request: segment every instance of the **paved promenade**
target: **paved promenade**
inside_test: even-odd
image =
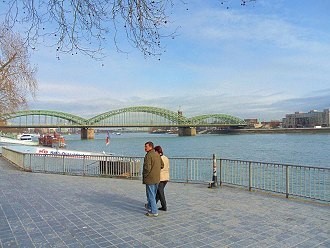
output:
[[[144,215],[145,188],[140,181],[45,174],[29,173],[15,169],[0,156],[0,247],[153,247],[254,247],[330,247],[330,206],[301,200],[288,200],[281,196],[274,196],[264,193],[249,192],[243,189],[224,187],[217,189],[209,189],[204,185],[169,183],[166,188],[166,193],[169,211],[160,213],[158,217],[148,217]]]

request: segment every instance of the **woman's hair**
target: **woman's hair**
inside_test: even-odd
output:
[[[153,148],[155,149],[154,150],[160,154],[162,157],[163,153],[161,146],[157,146]]]

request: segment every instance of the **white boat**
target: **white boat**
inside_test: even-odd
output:
[[[92,155],[97,155],[99,156],[104,154],[99,153],[83,151],[69,150],[64,149],[60,149],[44,147],[40,147],[32,148],[32,146],[29,150],[30,153],[43,154],[57,155],[61,156],[64,155],[69,156],[73,156]]]
[[[33,141],[32,140],[33,135],[29,134],[22,134],[21,136],[20,134],[19,140],[29,141]]]
[[[28,146],[8,146],[8,148],[18,151],[22,153],[44,154],[51,155],[55,155],[63,156],[61,155],[71,156],[75,156],[90,155],[98,156],[102,156],[106,155],[102,153],[83,151],[71,150],[62,149],[59,149],[47,147],[34,146],[30,146],[26,145]]]

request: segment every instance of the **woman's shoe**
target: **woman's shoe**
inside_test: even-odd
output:
[[[145,204],[145,208],[147,211],[151,211],[150,210],[148,206],[148,204]]]
[[[167,211],[167,208],[160,207],[162,208],[158,208],[158,210],[165,211]]]

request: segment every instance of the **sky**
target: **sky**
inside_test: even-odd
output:
[[[184,5],[181,1],[175,1],[174,8],[170,10],[171,14],[167,32],[177,30],[175,39],[167,38],[161,40],[167,51],[159,57],[145,57],[137,50],[130,48],[128,53],[119,53],[113,49],[113,44],[110,39],[104,50],[106,57],[100,62],[83,55],[64,55],[57,61],[54,48],[40,47],[31,55],[32,63],[38,67],[37,77],[39,88],[36,98],[29,101],[30,109],[55,110],[85,117],[91,117],[109,111],[131,106],[152,106],[176,111],[180,109],[186,117],[207,114],[227,114],[242,118],[256,118],[261,121],[280,120],[288,113],[305,112],[330,108],[330,0],[258,0],[245,6],[240,6],[240,0],[219,1],[215,0],[186,0]]]

